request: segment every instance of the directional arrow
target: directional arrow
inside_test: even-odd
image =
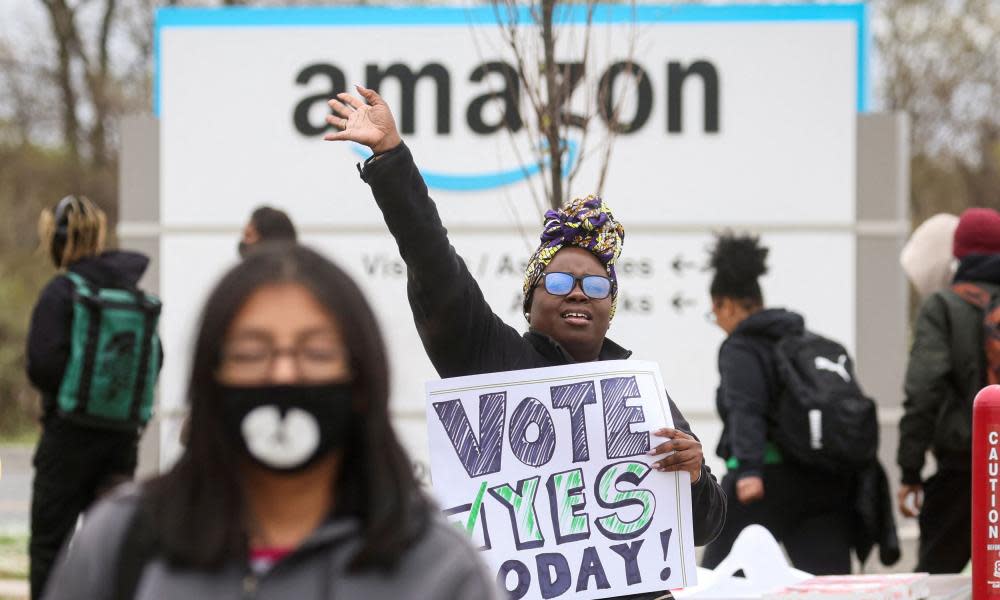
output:
[[[683,313],[685,308],[693,307],[697,305],[697,301],[689,298],[685,298],[682,293],[678,292],[672,297],[671,303],[676,311],[679,313]]]
[[[672,269],[679,275],[683,275],[684,269],[694,269],[698,267],[697,263],[685,260],[683,254],[678,254],[674,259],[671,264]]]

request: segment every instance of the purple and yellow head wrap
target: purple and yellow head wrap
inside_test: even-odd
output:
[[[614,219],[610,209],[598,195],[590,195],[585,198],[573,200],[557,210],[550,210],[545,213],[543,229],[540,238],[541,243],[530,259],[526,269],[523,289],[525,313],[529,312],[533,289],[558,251],[567,246],[579,247],[592,253],[604,266],[612,283],[611,300],[611,318],[615,313],[618,289],[615,264],[621,252],[624,239],[624,227]]]

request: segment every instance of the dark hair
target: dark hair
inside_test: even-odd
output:
[[[710,251],[709,268],[715,272],[710,287],[710,293],[713,298],[730,298],[741,301],[752,309],[764,305],[758,278],[767,272],[766,260],[769,250],[760,244],[760,237],[747,234],[738,235],[728,231],[716,235],[716,244]]]
[[[349,515],[360,519],[363,540],[350,568],[391,567],[427,526],[430,506],[420,489],[412,467],[391,426],[388,413],[389,373],[385,347],[374,315],[358,286],[344,271],[314,251],[292,243],[268,243],[229,271],[219,282],[205,304],[196,341],[188,393],[190,404],[190,437],[182,457],[168,473],[146,484],[142,511],[154,532],[157,546],[171,563],[210,570],[247,554],[247,513],[239,476],[239,453],[221,432],[222,421],[216,372],[220,364],[223,340],[232,320],[252,293],[263,285],[288,282],[303,284],[336,319],[351,356],[354,397],[363,401],[363,419],[346,444],[336,484],[336,515]]]
[[[261,242],[276,241],[282,240],[287,241],[297,241],[297,231],[291,220],[285,212],[268,206],[261,206],[254,210],[251,216],[251,222],[259,235]]]

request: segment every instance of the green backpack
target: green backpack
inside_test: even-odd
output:
[[[160,299],[138,290],[101,288],[92,284],[76,273],[68,272],[67,276],[74,285],[71,342],[70,354],[57,398],[60,415],[66,419],[90,426],[127,430],[143,426],[152,416],[155,384],[158,376],[161,357],[157,328],[161,307]]]

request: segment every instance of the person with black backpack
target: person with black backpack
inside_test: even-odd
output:
[[[919,517],[920,538],[917,570],[933,573],[958,573],[971,558],[971,464],[972,404],[976,393],[987,384],[1000,383],[1000,215],[993,209],[972,207],[961,214],[953,239],[953,254],[959,263],[951,286],[928,296],[920,308],[913,331],[913,339],[905,381],[904,415],[901,420],[897,461],[902,471],[902,484],[898,494],[899,509],[906,517]],[[937,467],[935,474],[924,481],[922,473],[928,448],[933,451]]]
[[[766,273],[767,248],[761,245],[758,237],[728,233],[718,236],[710,257],[712,320],[729,335],[719,350],[720,383],[715,401],[724,426],[716,453],[726,461],[728,472],[721,481],[728,500],[727,521],[720,536],[707,547],[703,560],[704,567],[715,568],[728,554],[738,534],[749,524],[763,524],[785,547],[794,566],[812,574],[845,574],[851,571],[850,551],[854,543],[854,512],[855,468],[873,462],[878,440],[874,404],[857,388],[849,355],[839,344],[807,331],[802,316],[783,309],[765,308],[758,278]]]
[[[151,418],[154,388],[163,357],[156,331],[160,301],[136,287],[148,264],[148,258],[133,251],[104,251],[107,221],[103,211],[82,195],[63,198],[54,209],[43,211],[39,224],[41,242],[60,272],[44,287],[33,310],[27,344],[27,375],[42,397],[42,433],[33,460],[35,470],[31,508],[30,579],[32,600],[41,598],[57,554],[71,534],[80,514],[103,492],[133,476],[137,461],[138,441],[144,424]]]

